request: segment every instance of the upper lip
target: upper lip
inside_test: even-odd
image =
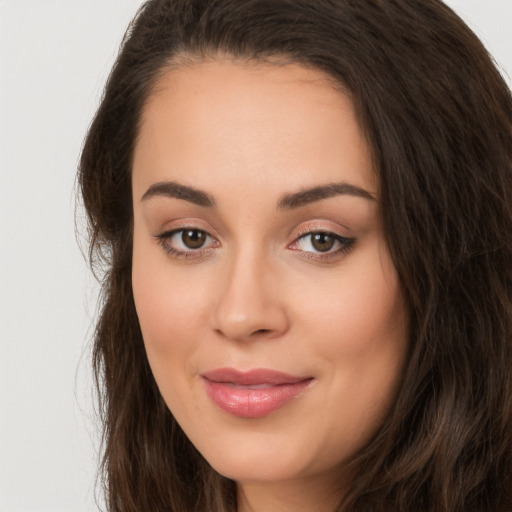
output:
[[[217,383],[231,383],[237,385],[247,386],[263,384],[276,385],[294,384],[300,382],[311,379],[312,377],[293,376],[276,370],[260,368],[243,371],[232,368],[220,368],[207,371],[200,375],[209,381]]]

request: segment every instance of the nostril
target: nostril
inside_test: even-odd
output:
[[[266,334],[267,333],[271,331],[268,329],[260,329],[253,332],[253,335],[257,335],[257,336]]]

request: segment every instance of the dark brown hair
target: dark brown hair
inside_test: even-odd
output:
[[[298,63],[325,72],[351,93],[381,181],[383,215],[388,243],[410,308],[410,355],[396,403],[373,440],[352,462],[356,478],[340,510],[347,512],[512,511],[512,95],[479,40],[457,16],[439,0],[150,0],[143,5],[129,28],[84,145],[78,178],[90,225],[91,261],[103,269],[103,297],[94,343],[94,360],[104,425],[103,473],[109,512],[214,512],[236,510],[234,483],[215,473],[187,439],[162,400],[149,367],[133,302],[131,283],[132,220],[131,163],[142,109],[158,76],[186,58],[200,60],[222,53],[238,60],[278,60]]]

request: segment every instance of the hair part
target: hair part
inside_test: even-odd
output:
[[[510,92],[480,41],[460,19],[438,0],[152,0],[144,3],[128,29],[83,147],[78,178],[89,221],[91,266],[104,269],[101,314],[94,338],[94,364],[104,426],[104,480],[109,512],[162,511],[236,511],[235,484],[214,472],[185,436],[161,398],[146,357],[131,290],[132,212],[131,171],[133,154],[145,104],[162,74],[178,67],[218,57],[280,65],[296,63],[321,71],[352,96],[381,184],[382,211],[388,244],[410,309],[410,352],[403,382],[392,410],[371,443],[351,462],[356,479],[340,510],[347,512],[512,510],[512,219],[512,101]]]

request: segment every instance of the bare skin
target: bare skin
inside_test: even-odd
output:
[[[163,76],[145,108],[133,164],[134,243],[132,288],[149,361],[164,400],[194,445],[218,472],[238,482],[239,512],[308,512],[332,510],[350,479],[344,469],[347,461],[371,440],[391,406],[401,377],[407,346],[407,316],[398,278],[387,248],[381,220],[378,180],[350,98],[332,86],[322,73],[295,65],[238,63],[220,59],[173,69]],[[257,409],[267,390],[209,381],[207,376],[221,367],[240,372],[280,371],[306,383],[300,393],[273,410]],[[255,402],[248,412],[211,399],[217,386],[236,396],[247,391]]]

